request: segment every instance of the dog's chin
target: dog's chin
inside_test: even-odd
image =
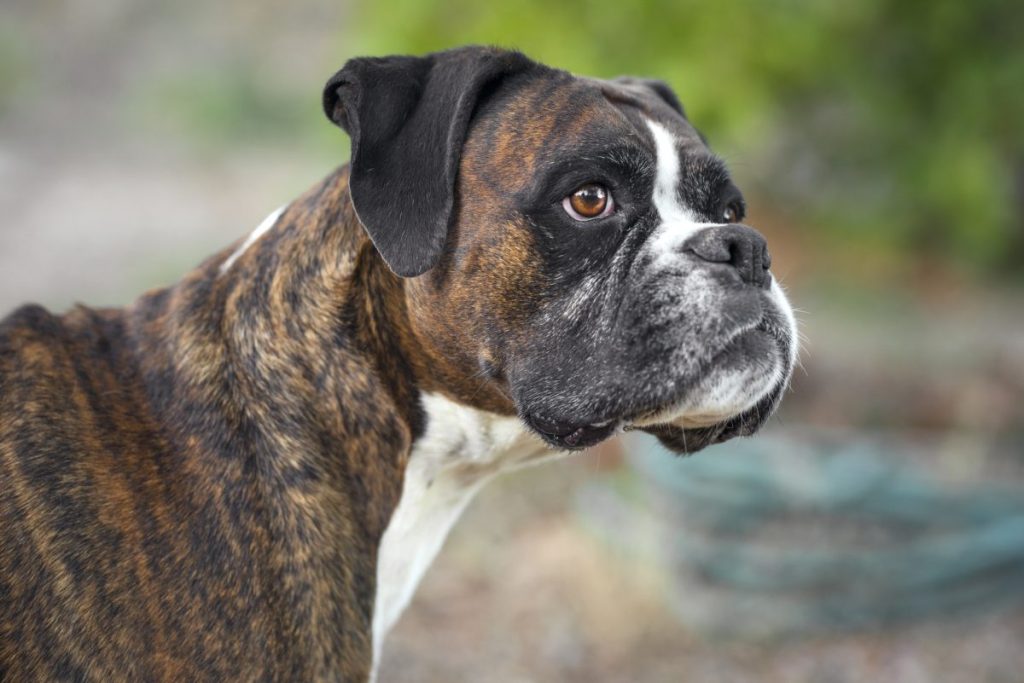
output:
[[[679,397],[638,416],[625,425],[625,429],[637,429],[653,434],[670,450],[680,454],[689,454],[738,436],[750,436],[760,429],[774,411],[788,382],[791,364],[788,339],[768,325],[763,324],[734,338],[718,356],[708,370]]]
[[[640,397],[632,397],[626,406],[608,413],[590,413],[600,418],[595,420],[560,419],[544,412],[520,410],[524,421],[552,447],[567,450],[580,450],[597,444],[619,431],[639,430],[655,435],[668,449],[681,454],[688,454],[734,437],[753,435],[774,411],[788,380],[787,365],[782,347],[776,345],[769,334],[761,330],[754,330],[738,337],[705,373],[695,379],[681,379],[667,399],[645,401]]]
[[[774,411],[785,388],[787,379],[781,368],[765,373],[754,367],[748,370],[725,373],[714,373],[691,395],[663,409],[654,411],[633,421],[625,429],[636,429],[655,435],[667,449],[679,454],[692,454],[706,447],[737,437],[753,435],[761,428]],[[714,387],[714,391],[700,391],[707,383]]]
[[[627,426],[626,430],[639,430],[656,436],[665,448],[679,455],[692,454],[712,445],[724,442],[735,437],[750,436],[757,432],[767,419],[773,409],[772,401],[766,401],[744,412],[719,419],[715,419],[708,416],[686,416],[674,421]]]
[[[639,430],[656,436],[666,448],[678,454],[692,454],[706,447],[740,436],[749,436],[757,432],[773,411],[783,390],[781,382],[778,387],[744,411],[727,413],[709,412],[696,413],[685,411],[670,418],[661,417],[665,411],[660,411],[657,417],[634,420],[625,419],[586,423],[557,421],[535,413],[526,413],[523,417],[527,424],[552,447],[565,450],[580,450],[596,445],[621,430]]]
[[[774,377],[761,378],[744,383],[734,375],[729,375],[729,382],[719,382],[720,393],[695,397],[691,395],[657,409],[647,410],[637,415],[593,422],[581,422],[557,420],[535,412],[523,412],[523,420],[552,447],[567,450],[581,450],[597,444],[621,430],[640,430],[656,436],[668,449],[680,454],[688,454],[734,437],[752,435],[761,427],[774,410],[785,387],[785,381]],[[736,394],[740,389],[743,393],[742,402],[736,403],[739,398]]]

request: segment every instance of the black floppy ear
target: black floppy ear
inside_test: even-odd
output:
[[[420,275],[434,266],[442,254],[450,224],[459,157],[473,111],[484,89],[502,77],[523,71],[533,64],[523,54],[491,48],[469,47],[417,57],[356,58],[348,61],[326,84],[323,97],[325,113],[351,136],[350,194],[357,216],[385,261],[396,274],[405,277]]]
[[[686,118],[685,110],[676,94],[669,85],[660,80],[639,78],[635,77],[620,77],[614,79],[614,82],[636,92],[641,91],[654,94],[678,113]]]

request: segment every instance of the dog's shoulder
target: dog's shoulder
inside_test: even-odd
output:
[[[122,313],[118,310],[96,310],[79,305],[64,315],[56,315],[39,305],[31,304],[19,308],[0,321],[0,389],[0,400],[15,389],[15,384],[29,383],[38,388],[52,382],[67,388],[82,378],[74,369],[83,361],[93,361],[111,353],[111,349],[119,344],[123,335]]]
[[[20,344],[32,340],[52,339],[61,335],[62,327],[60,319],[38,304],[30,304],[22,306],[0,320],[0,353],[4,354],[1,358],[6,357],[16,352]]]
[[[117,429],[122,415],[138,404],[137,395],[133,391],[131,355],[126,349],[123,312],[113,309],[99,310],[78,306],[63,315],[56,315],[37,305],[28,305],[15,311],[0,322],[0,416],[0,460],[30,455],[33,462],[45,460],[67,464],[66,458],[72,454],[81,462],[104,449],[97,436],[102,429]]]
[[[32,304],[21,307],[0,321],[0,406],[10,397],[15,384],[22,382],[40,365],[44,365],[53,360],[54,355],[62,355],[66,347],[67,336],[65,328],[61,320],[41,306]]]

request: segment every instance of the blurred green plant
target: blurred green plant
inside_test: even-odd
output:
[[[1020,272],[1024,250],[1024,54],[1020,37],[1024,7],[1018,0],[980,0],[970,3],[918,0],[861,0],[851,3],[810,0],[698,2],[694,0],[570,1],[521,0],[512,5],[470,1],[393,0],[387,3],[364,2],[356,8],[344,42],[346,54],[420,53],[467,43],[490,43],[519,48],[534,58],[579,73],[606,77],[627,73],[659,77],[676,87],[692,121],[709,135],[746,187],[836,239],[870,243],[902,253],[941,259],[982,272]]]
[[[0,23],[0,115],[5,114],[16,98],[21,95],[24,88],[29,79],[31,66],[27,58],[24,42],[15,29]]]
[[[147,125],[162,127],[194,141],[213,154],[222,154],[224,146],[255,143],[285,145],[310,154],[321,154],[334,159],[343,158],[338,152],[343,136],[325,121],[318,98],[300,85],[267,75],[257,60],[250,62],[238,60],[217,70],[187,69],[177,78],[157,80],[147,88],[139,99],[137,116]]]

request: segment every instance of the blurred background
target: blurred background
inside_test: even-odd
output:
[[[687,460],[673,459],[644,437],[617,440],[583,456],[507,476],[487,488],[465,514],[386,648],[381,681],[1020,681],[1024,667],[1024,55],[1020,40],[1024,6],[1015,0],[944,1],[902,0],[733,2],[478,2],[293,0],[289,3],[101,0],[3,0],[0,23],[0,316],[29,300],[62,310],[74,302],[121,306],[147,288],[169,284],[212,252],[249,233],[269,212],[314,183],[347,157],[347,138],[320,113],[321,84],[351,55],[423,52],[473,42],[516,47],[546,63],[590,76],[643,75],[667,80],[748,195],[750,223],[767,233],[777,274],[801,313],[802,367],[778,416],[758,438],[720,445]]]

